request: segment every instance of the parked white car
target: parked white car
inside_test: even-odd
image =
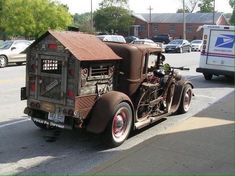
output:
[[[2,68],[8,65],[8,63],[17,63],[15,64],[20,65],[25,62],[26,62],[26,54],[22,52],[33,42],[26,40],[7,40],[9,41],[4,41],[0,46],[0,68]]]
[[[135,40],[132,42],[130,43],[135,44],[142,44],[149,45],[157,47],[162,47],[160,45],[149,39],[138,39],[140,40]]]
[[[97,35],[96,37],[100,39],[102,41],[107,41],[121,43],[126,43],[126,41],[124,37],[120,35]]]
[[[202,50],[203,40],[193,40],[191,43],[191,51],[201,51]]]

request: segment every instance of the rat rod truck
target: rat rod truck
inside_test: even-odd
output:
[[[142,128],[163,118],[177,112],[184,113],[189,110],[193,93],[193,86],[191,82],[182,78],[180,74],[176,69],[184,70],[183,66],[179,68],[170,67],[169,64],[163,64],[165,57],[161,53],[161,48],[158,48],[146,45],[138,45],[103,42],[91,35],[68,31],[66,32],[48,31],[32,44],[27,50],[26,79],[26,87],[21,88],[21,100],[27,100],[27,106],[24,111],[25,114],[29,115],[36,126],[43,129],[48,129],[56,127],[68,129],[79,128],[83,128],[90,132],[101,134],[107,144],[114,147],[122,144],[126,139],[131,131]]]

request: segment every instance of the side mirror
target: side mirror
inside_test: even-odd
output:
[[[17,47],[12,47],[11,50],[15,50],[16,48]]]

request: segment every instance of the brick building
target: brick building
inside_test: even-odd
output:
[[[183,36],[183,13],[155,13],[151,14],[151,21],[150,19],[150,15],[146,13],[144,14],[132,14],[135,19],[134,25],[131,28],[131,34],[140,38],[151,38],[154,36],[161,34],[168,34],[173,38],[182,38]],[[186,22],[186,38],[189,40],[197,39],[201,39],[202,37],[202,31],[198,31],[199,26],[201,26],[205,24],[213,24],[213,13],[187,13],[185,14]],[[220,25],[227,25],[229,24],[226,19],[224,15],[221,13],[215,13],[214,18],[215,24]]]

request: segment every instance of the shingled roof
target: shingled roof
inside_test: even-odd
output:
[[[122,59],[114,53],[111,48],[110,48],[103,42],[96,37],[97,36],[82,33],[78,32],[68,31],[55,31],[49,30],[37,40],[29,47],[31,47],[35,45],[45,37],[50,34],[54,37],[66,48],[79,60],[82,61],[95,61],[108,60],[117,60]]]
[[[183,21],[183,13],[152,13],[151,16],[151,22],[154,23],[182,23]],[[186,19],[186,23],[194,23],[207,24],[211,24],[213,20],[213,13],[186,13],[185,15]],[[133,16],[143,21],[148,22],[149,20],[149,14],[147,13],[140,13],[136,14],[133,14]],[[215,13],[215,21],[218,21],[219,19],[223,14],[221,13]]]

